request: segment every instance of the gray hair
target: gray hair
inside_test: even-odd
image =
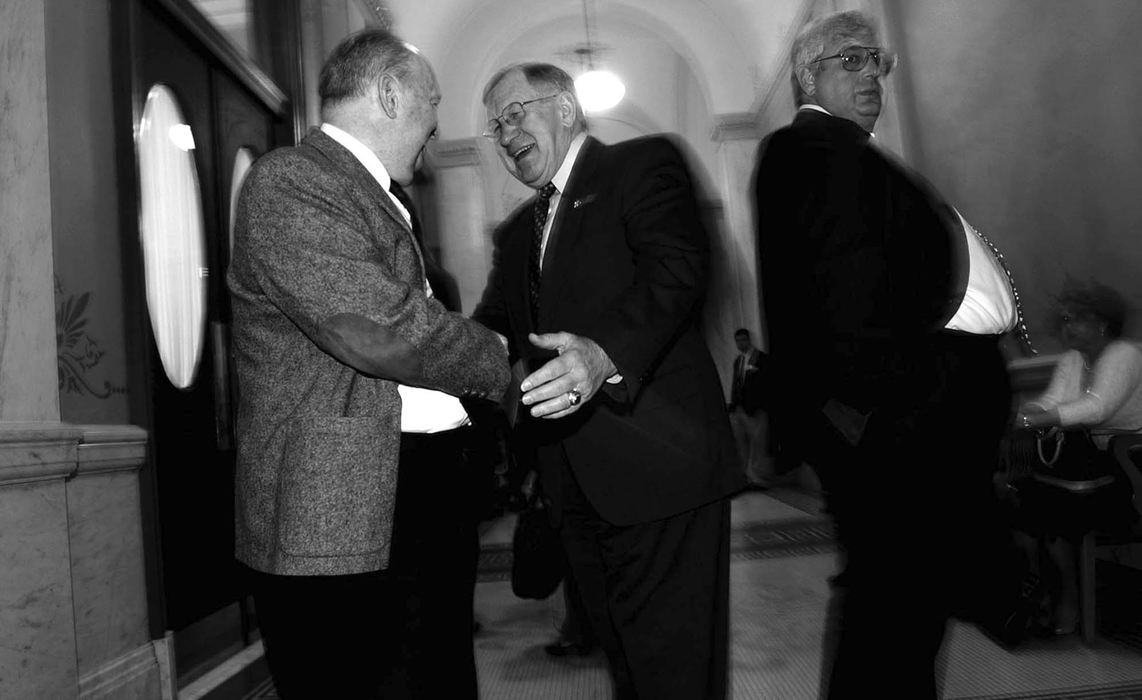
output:
[[[877,28],[870,18],[861,11],[851,10],[826,15],[806,25],[798,34],[793,43],[790,54],[791,70],[791,81],[795,103],[799,107],[807,101],[807,96],[801,87],[797,74],[798,69],[823,56],[827,46],[845,38],[851,38],[861,34],[871,34],[874,38],[878,36]]]
[[[482,102],[487,105],[496,86],[509,74],[518,70],[532,87],[550,87],[562,92],[570,92],[575,98],[575,124],[584,131],[587,127],[586,118],[576,91],[573,78],[564,70],[552,64],[531,62],[510,65],[499,70],[489,79],[482,93]]]
[[[325,63],[320,73],[318,91],[322,111],[343,101],[363,96],[369,91],[378,77],[387,71],[403,83],[412,75],[414,58],[420,54],[414,47],[386,30],[378,29],[367,29],[349,36],[334,49]]]

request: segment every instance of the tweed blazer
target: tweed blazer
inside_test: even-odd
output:
[[[279,149],[260,159],[249,172],[239,199],[228,285],[232,294],[233,334],[239,393],[236,487],[236,556],[255,570],[284,575],[337,575],[379,570],[388,563],[400,447],[401,403],[397,383],[426,387],[459,396],[499,400],[510,378],[506,350],[494,333],[426,297],[423,261],[411,229],[376,180],[349,151],[316,129],[297,146]],[[370,361],[366,372],[338,359],[348,343]]]

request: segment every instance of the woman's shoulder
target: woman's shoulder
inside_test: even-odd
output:
[[[1120,371],[1129,371],[1142,374],[1142,346],[1132,340],[1116,339],[1107,344],[1099,358],[1098,364],[1103,366],[1116,368]]]
[[[1142,363],[1142,344],[1134,341],[1120,338],[1114,340],[1107,344],[1103,352],[1104,356],[1109,358],[1113,357],[1136,361]]]

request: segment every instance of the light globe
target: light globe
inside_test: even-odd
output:
[[[585,112],[592,113],[604,111],[613,107],[619,103],[625,94],[625,86],[618,76],[608,70],[591,70],[578,77],[575,81],[575,87],[581,104]]]

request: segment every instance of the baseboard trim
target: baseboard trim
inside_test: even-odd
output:
[[[79,679],[79,700],[95,700],[101,698],[113,698],[129,696],[143,697],[142,689],[150,685],[158,686],[159,666],[152,644],[147,643],[113,660]],[[123,692],[130,687],[138,689],[135,693]]]
[[[260,639],[237,653],[179,691],[178,700],[201,700],[218,687],[256,662],[264,656],[263,642]]]

